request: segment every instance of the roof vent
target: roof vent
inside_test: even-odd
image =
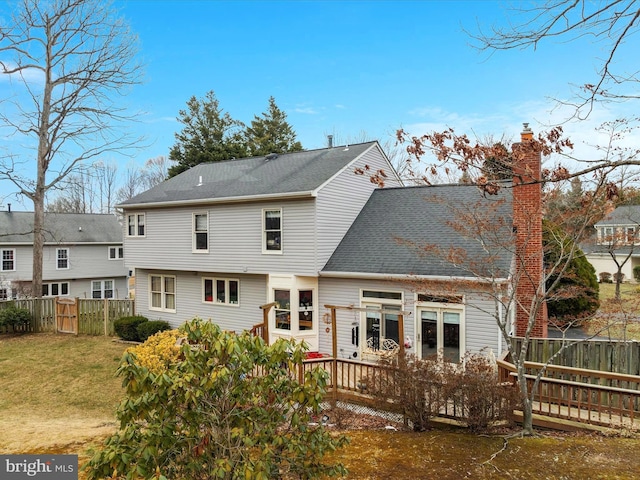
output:
[[[278,156],[279,155],[275,153],[271,153],[265,156],[265,160],[268,161],[276,159]]]
[[[202,180],[202,176],[199,176],[198,182],[197,186],[202,186],[203,182]]]
[[[328,148],[332,148],[333,146],[333,135],[327,135],[328,144]]]

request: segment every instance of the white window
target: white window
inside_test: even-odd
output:
[[[15,261],[16,257],[15,249],[4,249],[0,252],[2,253],[2,258],[1,271],[16,271],[16,265]]]
[[[123,259],[124,257],[124,251],[122,246],[110,246],[108,250],[108,259],[111,260],[116,260]]]
[[[636,240],[636,228],[634,227],[627,227],[626,230],[626,242],[629,244],[634,244]]]
[[[291,330],[291,307],[290,303],[291,297],[291,291],[282,289],[274,289],[275,315],[275,323],[276,329],[287,330]]]
[[[69,269],[69,249],[65,248],[56,249],[56,269],[60,270],[61,269]]]
[[[127,217],[127,235],[130,237],[141,236],[145,236],[145,213],[139,214],[129,214]]]
[[[416,353],[420,358],[436,357],[452,363],[459,363],[464,352],[464,309],[462,305],[463,300],[461,296],[430,296],[418,294],[417,338]]]
[[[208,218],[208,213],[194,213],[193,216],[193,247],[192,245],[193,252],[200,252],[204,253],[208,252],[209,237],[208,236],[209,225]]]
[[[65,282],[43,283],[42,288],[42,296],[65,296],[69,295],[69,283]]]
[[[203,278],[203,302],[237,306],[239,303],[239,280],[235,279],[213,278]]]
[[[114,280],[95,280],[91,282],[91,298],[96,299],[105,299],[114,298]]]
[[[605,227],[601,228],[601,241],[604,243],[610,243],[614,241],[614,228],[612,227]]]
[[[263,253],[282,253],[282,209],[267,209],[263,211]]]
[[[0,300],[7,300],[10,298],[9,295],[9,289],[5,288],[0,288]]]
[[[298,327],[300,331],[310,330],[314,330],[315,314],[313,299],[313,290],[310,289],[298,290],[298,301],[299,305],[298,310]]]
[[[382,349],[386,339],[392,340],[399,345],[401,340],[405,340],[399,338],[399,321],[402,304],[402,292],[363,290],[361,296],[361,304],[366,310],[363,315],[363,324],[361,330],[364,334],[362,340],[366,348],[374,351]]]
[[[150,275],[149,278],[150,291],[149,308],[152,310],[159,310],[175,312],[176,310],[176,280],[175,276],[159,275]]]

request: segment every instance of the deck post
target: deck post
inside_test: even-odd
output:
[[[337,324],[336,315],[336,309],[333,305],[331,308],[331,320],[332,342],[332,355],[333,359],[332,364],[332,373],[333,393],[334,403],[337,398],[337,389],[338,385],[337,378],[337,354],[338,350],[337,343],[337,333],[336,328]]]
[[[404,316],[401,312],[398,317],[398,331],[399,343],[398,341],[399,347],[399,356],[400,358],[404,358],[405,353],[404,336]]]

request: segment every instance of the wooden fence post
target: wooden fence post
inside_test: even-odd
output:
[[[108,336],[108,328],[109,314],[109,310],[108,299],[106,298],[105,297],[103,307],[104,333],[105,336]]]

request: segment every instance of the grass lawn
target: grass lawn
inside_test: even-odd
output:
[[[85,452],[87,447],[98,443],[116,429],[114,412],[123,392],[118,378],[113,375],[126,346],[104,337],[70,336],[40,334],[10,337],[0,336],[0,453],[79,453],[81,463],[87,459]],[[635,479],[640,469],[640,438],[607,437],[595,434],[563,435],[556,434],[534,438],[508,440],[506,447],[502,436],[475,436],[459,430],[443,431],[437,430],[421,433],[380,430],[349,431],[353,443],[332,457],[346,463],[352,479],[498,479],[507,478],[530,479]]]
[[[585,331],[589,334],[596,334],[603,337],[609,337],[613,339],[640,340],[640,285],[625,283],[620,285],[620,300],[615,300],[615,284],[601,283],[599,287],[599,294],[601,305],[597,317],[585,324]]]
[[[43,334],[34,335],[12,336],[0,335],[0,453],[36,453],[45,450],[63,449],[75,444],[83,444],[98,436],[105,435],[115,429],[115,411],[123,392],[121,381],[114,374],[126,346],[106,337],[98,337]]]

